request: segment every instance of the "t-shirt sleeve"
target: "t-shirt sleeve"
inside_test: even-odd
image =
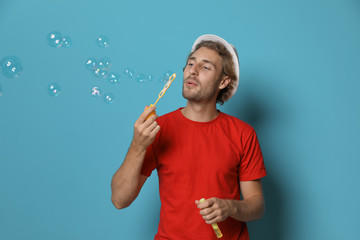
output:
[[[141,174],[146,176],[149,177],[154,169],[156,168],[156,160],[153,148],[153,144],[151,144],[147,149],[144,160],[143,165],[141,170]]]
[[[243,153],[240,164],[239,169],[239,181],[249,181],[261,178],[267,175],[260,146],[255,130],[252,131],[244,145]]]

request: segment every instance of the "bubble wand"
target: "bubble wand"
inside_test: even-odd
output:
[[[160,92],[158,96],[158,98],[155,102],[155,103],[150,105],[149,107],[154,106],[155,106],[160,99],[161,98],[162,98],[169,87],[176,77],[176,75],[174,72],[170,77],[168,81],[165,85],[163,89]],[[146,119],[150,117],[152,115],[156,113],[154,110],[151,114],[150,113]]]

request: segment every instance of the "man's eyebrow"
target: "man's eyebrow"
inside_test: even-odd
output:
[[[207,63],[208,63],[212,65],[213,65],[214,68],[216,68],[216,65],[211,61],[204,59],[200,61]],[[196,60],[196,57],[190,57],[189,56],[188,61],[191,60]]]

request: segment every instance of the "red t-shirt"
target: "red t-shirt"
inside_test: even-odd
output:
[[[220,112],[216,119],[209,122],[197,122],[189,120],[180,112],[181,108],[177,110],[159,117],[157,121],[161,128],[153,143],[148,147],[141,173],[149,177],[156,167],[158,173],[161,204],[159,227],[155,239],[161,239],[182,240],[217,239],[211,225],[206,224],[195,204],[195,200],[214,197],[225,199],[231,199],[240,200],[240,192],[239,181],[246,181],[258,179],[267,176],[260,147],[255,131],[250,125],[236,118]],[[223,234],[223,239],[249,239],[247,225],[230,217],[218,225]]]

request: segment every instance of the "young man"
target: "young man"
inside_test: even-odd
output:
[[[261,151],[255,131],[251,126],[236,118],[216,110],[216,103],[222,104],[235,94],[239,80],[239,64],[236,51],[230,44],[220,37],[213,35],[203,35],[196,40],[184,68],[183,96],[187,101],[187,106],[159,117],[155,114],[147,118],[155,109],[155,107],[146,108],[135,123],[133,139],[124,161],[112,178],[112,201],[116,208],[120,209],[129,206],[137,196],[147,178],[156,167],[158,173],[161,204],[159,227],[155,239],[187,239],[217,239],[210,224],[217,223],[223,234],[223,239],[249,239],[246,222],[262,218],[264,210],[264,201],[261,180],[266,174]],[[206,198],[205,202],[200,202],[200,198]]]

